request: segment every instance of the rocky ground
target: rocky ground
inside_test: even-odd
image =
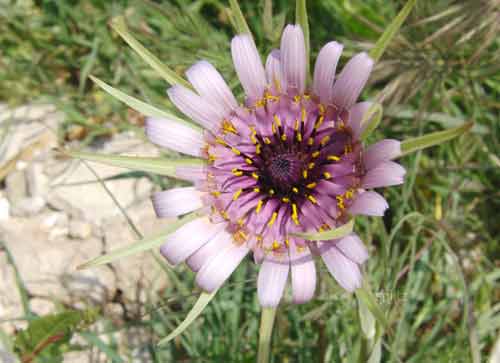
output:
[[[14,109],[0,106],[0,185],[0,240],[5,245],[0,250],[0,325],[4,331],[11,332],[25,324],[17,319],[24,316],[15,270],[8,258],[7,250],[13,258],[19,274],[29,293],[32,312],[46,314],[54,310],[60,304],[73,307],[98,306],[119,320],[125,312],[139,309],[145,298],[145,288],[160,288],[166,281],[153,257],[147,253],[122,260],[112,265],[77,271],[76,266],[103,253],[132,242],[136,239],[116,204],[96,179],[88,165],[103,179],[122,176],[105,182],[107,186],[144,235],[148,235],[159,229],[163,222],[157,220],[150,203],[150,196],[154,186],[148,178],[126,177],[123,169],[61,158],[53,149],[58,146],[56,129],[65,116],[50,105],[29,105]],[[105,153],[124,153],[148,156],[158,154],[155,147],[140,140],[132,134],[124,133],[89,149]],[[70,361],[85,362],[89,359],[79,355]]]

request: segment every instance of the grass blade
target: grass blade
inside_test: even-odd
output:
[[[166,337],[161,340],[157,345],[164,345],[176,337],[184,332],[191,324],[203,311],[213,298],[218,290],[216,290],[211,293],[203,292],[200,295],[200,296],[193,307],[187,315],[183,322],[177,326],[175,330]]]
[[[259,339],[258,356],[257,363],[268,363],[271,344],[272,332],[274,324],[276,313],[276,308],[262,308],[261,319],[259,331]]]
[[[174,232],[182,226],[191,221],[201,216],[202,212],[193,212],[183,217],[168,225],[166,229],[154,236],[146,238],[110,252],[110,253],[95,258],[77,267],[79,270],[97,266],[110,263],[118,259],[129,256],[161,246],[165,241],[165,237]]]
[[[245,19],[238,2],[237,0],[229,0],[230,7],[231,11],[231,19],[237,33],[238,34],[247,34],[251,35],[252,34]]]
[[[163,63],[143,46],[140,42],[136,40],[130,32],[123,16],[117,16],[111,22],[111,26],[133,50],[137,52],[140,57],[156,71],[167,82],[171,85],[179,84],[189,88],[191,88],[190,84]]]
[[[306,0],[297,0],[296,3],[296,16],[295,14],[296,23],[301,26],[304,34],[306,53],[306,74],[309,75],[310,59],[310,34],[306,4]]]
[[[399,30],[405,20],[416,3],[416,0],[409,0],[402,9],[396,17],[386,29],[382,35],[378,40],[374,47],[370,52],[370,57],[376,62],[381,58],[387,47],[390,42],[394,37]]]
[[[378,127],[382,118],[383,112],[383,108],[381,104],[377,103],[373,103],[371,107],[367,110],[362,119],[361,124],[361,128],[363,131],[361,135],[361,139],[364,140]]]
[[[363,284],[363,286],[355,291],[356,296],[368,309],[373,315],[379,324],[385,329],[389,328],[389,324],[384,313],[382,309],[377,302],[376,298],[366,285],[367,284]]]
[[[93,153],[88,152],[70,151],[62,150],[61,152],[71,157],[104,164],[139,171],[147,172],[170,177],[176,177],[176,173],[177,167],[184,166],[201,166],[205,164],[205,160],[194,158],[184,158],[172,159],[162,158],[140,157],[114,155]]]
[[[331,229],[323,232],[311,233],[296,233],[292,234],[292,235],[306,239],[306,240],[317,241],[336,239],[343,237],[351,233],[353,229],[354,223],[354,219],[351,219],[349,222],[337,228]]]
[[[159,117],[167,118],[170,120],[178,122],[191,127],[195,129],[201,129],[195,125],[172,114],[166,111],[157,108],[151,105],[126,94],[123,92],[109,85],[98,78],[94,76],[90,75],[91,80],[110,95],[124,103],[133,109],[137,111],[146,116]]]
[[[401,144],[402,155],[404,155],[420,150],[443,143],[459,136],[470,130],[473,126],[473,122],[468,122],[461,126],[454,128],[449,129],[442,131],[432,133],[403,141]]]

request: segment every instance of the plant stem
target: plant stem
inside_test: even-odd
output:
[[[258,356],[257,363],[268,363],[271,344],[271,339],[274,322],[276,314],[276,308],[262,308],[261,319],[259,333],[259,339]]]

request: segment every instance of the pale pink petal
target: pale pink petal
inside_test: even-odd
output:
[[[199,166],[177,166],[176,169],[175,175],[177,178],[194,182],[198,182],[206,180],[207,175],[207,171],[205,166],[201,165]]]
[[[315,94],[319,96],[321,102],[327,104],[331,102],[333,87],[335,76],[336,68],[343,49],[343,45],[333,41],[326,44],[320,51],[317,57],[314,70],[314,78],[313,87]]]
[[[275,49],[270,52],[267,58],[265,68],[266,75],[268,84],[274,86],[281,85],[281,78],[282,78],[281,74],[280,53],[280,49]]]
[[[377,167],[367,171],[361,181],[362,187],[368,189],[402,184],[404,181],[404,177],[406,172],[404,168],[400,165],[394,162],[390,161],[380,163]]]
[[[360,287],[362,280],[362,276],[358,265],[343,254],[336,248],[333,245],[332,247],[321,253],[322,258],[331,274],[342,287],[348,291],[351,292]]]
[[[214,224],[209,221],[208,217],[203,217],[185,224],[176,231],[167,237],[165,242],[160,249],[161,254],[174,266],[183,261],[210,240],[224,225],[222,224]]]
[[[384,197],[377,193],[373,191],[366,191],[356,197],[354,201],[349,208],[348,211],[351,215],[360,215],[379,216],[383,216],[386,209],[390,208]]]
[[[235,69],[244,90],[247,96],[254,100],[260,99],[263,95],[266,83],[265,71],[259,54],[252,40],[249,35],[239,35],[234,37],[231,43],[232,56]]]
[[[213,65],[206,61],[203,60],[196,63],[187,70],[186,75],[188,79],[197,91],[204,99],[217,106],[224,109],[227,114],[236,108],[238,104],[232,92],[223,78]]]
[[[281,40],[281,44],[280,48],[281,54],[281,64],[282,74],[285,80],[286,86],[289,93],[303,94],[305,88],[306,68],[306,55],[305,42],[303,32],[299,25],[287,25],[284,30]]]
[[[166,148],[182,153],[199,157],[203,157],[202,149],[205,145],[205,141],[201,132],[193,127],[188,126],[172,120],[160,118],[147,118],[145,125],[145,131],[146,135],[151,142]]]
[[[336,241],[335,247],[341,251],[346,257],[358,264],[362,264],[368,259],[369,255],[367,250],[360,238],[355,234],[353,233],[344,237],[337,242]]]
[[[334,104],[341,108],[348,109],[355,103],[367,81],[371,72],[374,62],[366,53],[359,53],[349,60],[338,77],[333,87],[332,98]]]
[[[228,247],[232,244],[232,236],[223,230],[218,233],[209,241],[189,257],[186,261],[187,265],[195,272],[199,271],[203,265],[216,255],[222,250]]]
[[[175,188],[155,193],[152,198],[155,211],[158,217],[163,218],[169,218],[178,216],[183,214],[188,213],[203,207],[203,203],[201,198],[203,193],[197,190],[193,187],[181,187],[179,188]]]
[[[391,160],[401,155],[401,144],[398,140],[388,139],[384,139],[370,146],[364,151],[363,156],[363,162],[366,169],[371,169],[375,167],[382,162]]]
[[[225,282],[247,254],[249,249],[246,243],[239,245],[233,244],[227,248],[219,252],[216,256],[212,258],[201,268],[196,277],[196,282],[204,291],[211,292],[217,289]]]
[[[354,139],[359,139],[362,133],[366,127],[366,123],[362,126],[361,124],[363,117],[373,104],[372,102],[360,102],[351,107],[349,111],[349,125],[352,130]]]
[[[213,104],[183,86],[176,85],[167,90],[167,92],[170,99],[176,106],[176,107],[186,115],[205,128],[210,131],[217,130],[225,115],[224,109]]]
[[[259,302],[262,307],[276,307],[279,303],[283,294],[287,279],[289,270],[289,263],[288,258],[281,260],[272,259],[268,257],[266,257],[261,265],[258,277],[257,285]]]
[[[291,252],[291,278],[293,301],[297,304],[305,303],[311,300],[314,295],[316,284],[316,274],[315,263],[308,248],[304,247],[301,251],[297,251],[295,246]]]

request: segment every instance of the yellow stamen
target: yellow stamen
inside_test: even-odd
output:
[[[309,138],[308,141],[308,145],[311,146],[314,144],[314,139],[313,138]]]
[[[324,114],[325,112],[325,108],[323,104],[319,104],[318,106],[319,112],[320,114]]]
[[[320,142],[321,145],[323,146],[329,142],[330,141],[330,137],[331,136],[327,135],[325,137],[324,136]]]
[[[318,120],[315,124],[314,128],[317,130],[322,124],[324,121],[324,116],[320,116]]]
[[[219,191],[212,191],[211,194],[212,195],[215,197],[219,197],[221,194],[221,192]]]
[[[294,130],[297,131],[299,128],[300,124],[298,119],[296,119],[295,122],[294,126]]]
[[[337,156],[333,155],[329,155],[327,158],[327,160],[332,161],[338,161],[341,159]]]
[[[275,222],[277,218],[278,214],[277,212],[273,212],[273,213],[268,223],[268,226],[271,227]]]
[[[287,139],[287,138],[286,134],[282,134],[281,137],[282,141],[286,141]]]
[[[281,121],[279,117],[275,114],[274,117],[275,122],[278,127],[281,127],[282,123],[281,125]]]
[[[316,151],[311,154],[311,155],[313,158],[317,158],[320,154],[320,152],[318,151]]]
[[[237,130],[233,124],[228,120],[224,119],[222,123],[222,127],[224,132],[227,133],[232,133],[237,134]]]
[[[276,127],[274,123],[271,125],[272,129],[272,133],[275,134],[276,134],[277,130],[276,131]]]
[[[226,141],[219,137],[216,137],[216,143],[221,144],[219,145],[227,146],[227,145]]]
[[[263,203],[263,201],[261,200],[259,200],[255,211],[257,214],[260,213]]]
[[[315,167],[315,163],[314,162],[310,162],[308,165],[309,170],[310,169],[313,169]]]
[[[296,225],[298,225],[300,224],[298,218],[297,206],[294,202],[292,205],[292,219]]]
[[[280,248],[280,246],[279,242],[275,240],[272,245],[272,247],[275,251],[276,250]]]
[[[258,144],[256,146],[256,152],[255,150],[256,154],[260,154],[261,152],[261,146],[262,145]]]
[[[314,189],[317,185],[317,183],[313,182],[314,183],[310,183],[305,186],[309,189]]]
[[[243,190],[241,189],[240,189],[234,193],[233,196],[233,200],[236,201],[240,196]]]
[[[295,97],[294,95],[294,99],[295,103],[299,103],[301,99],[301,96],[300,95],[296,95]]]
[[[256,187],[252,190],[256,193],[260,193],[260,188]]]
[[[285,241],[284,241],[286,246],[288,247],[289,245],[289,239],[287,238],[286,237]]]
[[[298,194],[299,192],[298,188],[297,187],[293,187],[292,190],[294,193]]]
[[[326,179],[330,179],[331,178],[331,174],[328,172],[324,172],[323,174]]]
[[[257,180],[259,179],[259,175],[255,172],[254,172],[251,174],[254,179]]]
[[[241,176],[243,175],[243,171],[236,169],[238,168],[233,168],[235,169],[232,169],[232,173],[236,176]]]
[[[307,170],[303,170],[302,174],[304,179],[307,179],[308,175],[308,171]]]
[[[252,165],[253,161],[249,158],[245,158],[245,162],[249,165]]]
[[[271,140],[267,137],[264,137],[263,139],[266,144],[271,144]]]
[[[284,203],[287,203],[291,200],[287,197],[283,197],[282,200]]]
[[[300,142],[302,142],[302,138],[303,140],[302,135],[299,131],[297,135],[297,140]]]
[[[234,147],[233,148],[232,146],[231,151],[237,155],[240,155],[241,153],[239,150]]]
[[[271,195],[271,196],[275,194],[275,193],[274,189],[270,189],[269,191],[269,195]]]
[[[307,196],[307,197],[312,203],[316,204],[317,202],[316,198],[314,196],[310,195]]]
[[[301,118],[302,122],[305,122],[306,118],[306,111],[305,107],[302,107],[301,110]]]
[[[237,225],[243,226],[245,221],[243,220],[245,219],[241,218],[239,219],[238,219],[237,223],[239,224]]]

